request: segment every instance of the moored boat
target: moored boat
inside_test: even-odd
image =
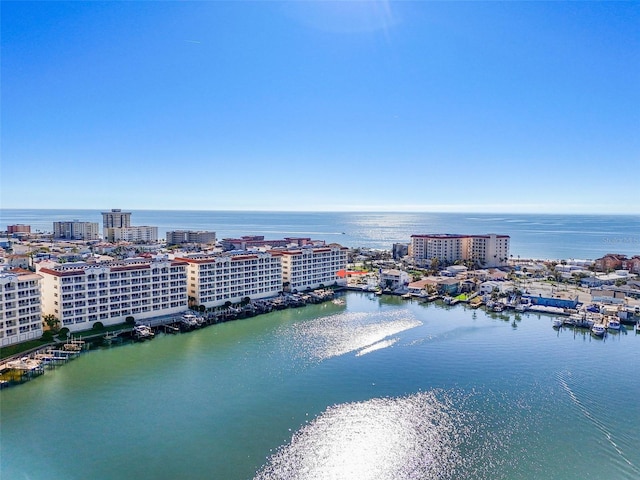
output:
[[[610,319],[608,322],[608,329],[615,330],[617,330],[616,331],[621,329],[621,322],[616,319]]]
[[[152,339],[155,335],[151,328],[146,325],[136,325],[133,330],[133,334],[135,338],[139,340]]]
[[[559,318],[554,318],[552,324],[553,328],[559,329],[558,328],[562,327],[563,323],[563,319]]]
[[[603,337],[606,333],[606,329],[604,325],[602,324],[595,324],[591,329],[591,333],[596,336],[601,337]]]

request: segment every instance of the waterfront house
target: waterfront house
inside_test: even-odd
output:
[[[409,294],[417,296],[429,294],[432,291],[437,291],[437,285],[438,283],[436,279],[431,277],[427,278],[424,278],[418,281],[413,282],[409,283],[407,287]]]
[[[459,293],[460,289],[460,280],[455,278],[446,278],[439,280],[437,285],[439,293],[449,295],[455,295]]]
[[[387,269],[380,271],[379,281],[379,285],[383,288],[392,290],[396,290],[400,288],[406,287],[410,282],[410,277],[408,273],[404,271],[396,269]]]
[[[624,303],[626,296],[624,292],[619,290],[599,288],[595,290],[595,288],[590,290],[593,302],[597,302],[611,304],[620,304]]]
[[[578,296],[572,297],[563,295],[559,293],[552,297],[543,296],[542,292],[537,294],[523,294],[521,298],[529,300],[531,304],[535,305],[574,309],[579,304]]]

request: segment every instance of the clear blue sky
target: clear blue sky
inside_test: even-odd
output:
[[[3,208],[75,208],[270,210],[355,210],[640,213],[640,2],[509,3],[456,2],[37,2],[1,2],[2,89],[1,200]]]

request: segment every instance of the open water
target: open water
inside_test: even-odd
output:
[[[437,233],[506,234],[511,236],[511,253],[514,257],[546,259],[596,259],[607,253],[640,254],[640,215],[590,215],[415,213],[311,212],[178,211],[133,210],[131,224],[157,226],[161,239],[169,229],[214,230],[219,238],[236,238],[243,235],[263,235],[268,239],[300,236],[340,243],[345,246],[390,249],[393,243],[409,243],[411,234]],[[102,217],[97,210],[4,210],[0,211],[0,227],[20,223],[32,225],[32,231],[49,232],[53,230],[53,222],[75,220],[98,222],[102,227]]]
[[[517,479],[640,479],[640,374],[640,335],[628,329],[599,340],[584,332],[552,329],[550,316],[535,314],[498,314],[374,295],[348,292],[345,306],[328,303],[272,313],[174,336],[159,336],[150,342],[98,349],[23,385],[0,392],[2,479],[219,479],[294,480]]]

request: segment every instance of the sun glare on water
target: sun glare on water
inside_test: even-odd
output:
[[[257,474],[254,480],[265,480],[286,479],[290,480],[351,479],[363,480],[452,478],[456,466],[460,460],[457,446],[463,437],[454,422],[455,412],[436,398],[436,394],[422,392],[405,398],[378,398],[363,402],[343,404],[330,407],[323,414],[294,434],[289,444],[277,451]]]

